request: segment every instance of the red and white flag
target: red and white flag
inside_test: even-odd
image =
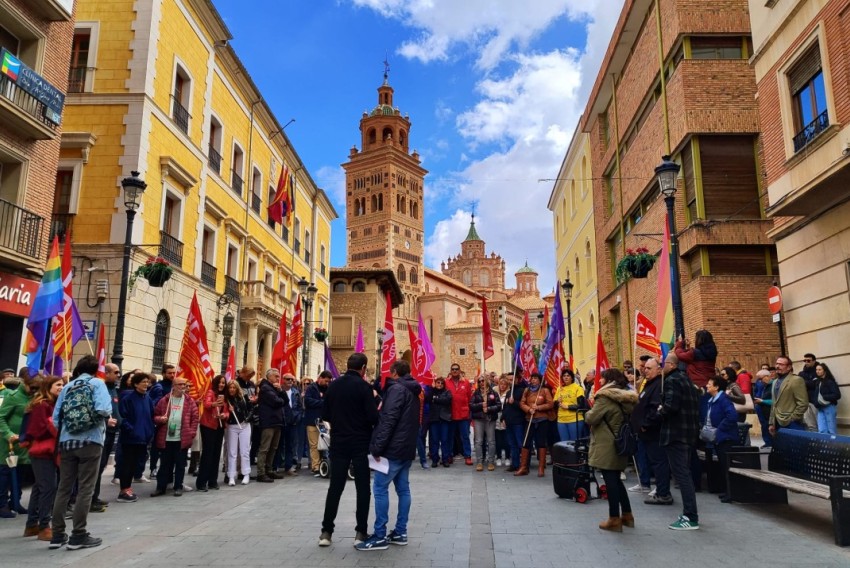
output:
[[[636,312],[635,339],[635,345],[644,349],[658,356],[662,355],[661,347],[657,335],[656,325],[646,316],[638,310]]]
[[[433,382],[434,376],[430,369],[430,365],[424,344],[422,338],[417,336],[413,328],[408,319],[408,331],[412,357],[412,372],[415,379],[424,386],[431,386]]]
[[[297,362],[297,353],[303,342],[303,325],[301,301],[300,295],[296,301],[291,328],[286,339],[286,355],[280,370],[281,374],[286,373],[297,375],[297,371],[298,367]]]
[[[597,334],[597,346],[596,365],[595,369],[596,373],[593,391],[595,394],[599,389],[601,384],[599,384],[602,372],[610,368],[610,365],[600,333]]]
[[[236,365],[235,346],[231,345],[229,352],[227,363],[225,371],[225,381],[228,382],[236,378]]]
[[[526,331],[521,343],[519,355],[522,368],[522,372],[523,376],[526,380],[530,380],[530,374],[538,372],[536,359],[534,355],[531,334],[531,330],[528,313],[526,311],[524,318],[524,327]]]
[[[487,309],[486,299],[482,298],[482,338],[484,357],[484,361],[494,355],[494,348],[488,308]]]
[[[392,299],[388,290],[386,293],[386,305],[385,320],[383,328],[383,340],[381,354],[380,370],[381,386],[383,389],[386,378],[390,376],[390,368],[396,359],[396,344],[394,332],[394,325],[392,311]]]
[[[287,343],[286,312],[283,313],[280,323],[278,336],[273,348],[272,355],[269,368],[273,368],[281,371],[286,357]]]
[[[96,375],[99,378],[105,378],[106,353],[105,340],[105,328],[102,322],[100,325],[99,332],[97,349],[98,369]]]
[[[200,400],[209,388],[214,372],[208,347],[207,336],[196,294],[195,292],[191,303],[181,347],[178,365],[178,376],[186,378],[189,385],[189,395],[196,400]]]

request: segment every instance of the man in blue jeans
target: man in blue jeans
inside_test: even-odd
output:
[[[385,474],[375,469],[373,488],[375,500],[375,522],[373,535],[363,542],[355,545],[358,551],[383,550],[388,549],[388,544],[407,545],[407,523],[412,500],[408,478],[411,465],[416,454],[419,425],[421,386],[410,375],[410,364],[400,359],[392,364],[390,377],[386,382],[379,422],[372,435],[369,452],[378,462],[388,461],[388,470]],[[395,528],[387,535],[387,528],[389,510],[389,484],[393,482],[399,501]]]

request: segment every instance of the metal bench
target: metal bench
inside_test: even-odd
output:
[[[726,482],[731,500],[742,503],[788,503],[787,491],[789,491],[831,501],[835,543],[840,546],[850,546],[850,437],[783,429],[774,436],[774,444],[768,459],[768,470],[761,470],[761,461],[758,454],[733,452],[728,453],[729,466]]]
[[[697,450],[697,457],[700,462],[701,471],[706,474],[707,487],[710,493],[720,493],[725,491],[724,479],[721,473],[721,468],[716,454],[712,453],[712,460],[707,460],[705,451],[702,445]],[[747,452],[758,453],[760,448],[749,445],[748,439],[751,426],[749,423],[738,423],[738,440],[736,445],[730,448],[729,452]]]

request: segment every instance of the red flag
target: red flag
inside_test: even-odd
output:
[[[286,313],[284,312],[280,322],[279,331],[276,342],[274,345],[271,360],[269,364],[271,368],[277,369],[280,371],[284,363],[286,352],[287,339],[286,320]]]
[[[394,333],[394,327],[392,311],[392,302],[389,290],[386,293],[386,305],[385,320],[383,328],[383,341],[382,345],[380,369],[381,386],[383,389],[386,378],[390,376],[390,368],[396,359],[396,343]]]
[[[531,329],[528,314],[526,311],[524,318],[524,328],[526,332],[523,337],[520,349],[520,360],[523,372],[523,377],[528,380],[532,373],[537,373],[538,371],[537,365],[532,347]]]
[[[55,356],[66,362],[70,362],[73,346],[86,334],[73,297],[73,291],[72,287],[73,275],[71,245],[71,239],[66,237],[64,244],[61,266],[61,272],[63,291],[63,304],[62,311],[53,318],[52,331],[52,338]],[[47,361],[53,358],[49,353]]]
[[[483,343],[484,359],[485,360],[494,355],[494,348],[493,344],[492,331],[490,323],[489,313],[487,308],[486,299],[482,298],[482,324],[483,332],[482,339]]]
[[[214,374],[207,342],[207,336],[196,294],[195,292],[191,303],[181,347],[178,365],[178,376],[187,378],[189,386],[189,395],[196,400],[200,400],[205,394],[209,387]]]
[[[293,179],[288,167],[284,164],[281,169],[281,172],[274,197],[268,206],[268,215],[269,219],[278,223],[289,225],[294,207],[294,201],[292,193],[293,187]]]
[[[544,381],[553,388],[553,393],[560,385],[560,376],[564,366],[564,356],[563,343],[559,341],[556,342],[549,359],[544,375]]]
[[[660,344],[657,338],[657,333],[655,324],[647,317],[639,311],[636,311],[635,340],[636,346],[640,347],[660,357],[662,353]]]
[[[229,352],[225,373],[225,381],[228,382],[236,378],[236,365],[235,346],[231,345]]]
[[[280,370],[281,373],[290,373],[297,376],[297,352],[299,347],[301,347],[304,340],[303,331],[301,301],[300,295],[296,301],[295,310],[290,331],[286,341],[286,354],[285,359]]]
[[[550,323],[550,314],[548,304],[544,306],[544,318],[541,324],[541,337],[545,340],[548,336],[549,327]]]
[[[430,370],[427,360],[425,349],[421,340],[415,333],[408,319],[408,333],[412,356],[412,372],[415,379],[424,386],[431,386],[433,382],[433,374]]]
[[[595,393],[599,390],[600,386],[599,382],[601,377],[601,373],[611,367],[610,366],[601,336],[601,333],[598,333],[596,363],[596,373],[593,392]]]
[[[105,328],[102,322],[100,325],[97,350],[98,368],[96,376],[99,378],[105,378],[106,351],[105,342]]]

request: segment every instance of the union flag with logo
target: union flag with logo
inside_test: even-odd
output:
[[[190,307],[181,347],[178,365],[178,376],[188,379],[189,395],[197,401],[201,399],[209,388],[214,372],[209,351],[206,332],[196,294],[194,294]]]

